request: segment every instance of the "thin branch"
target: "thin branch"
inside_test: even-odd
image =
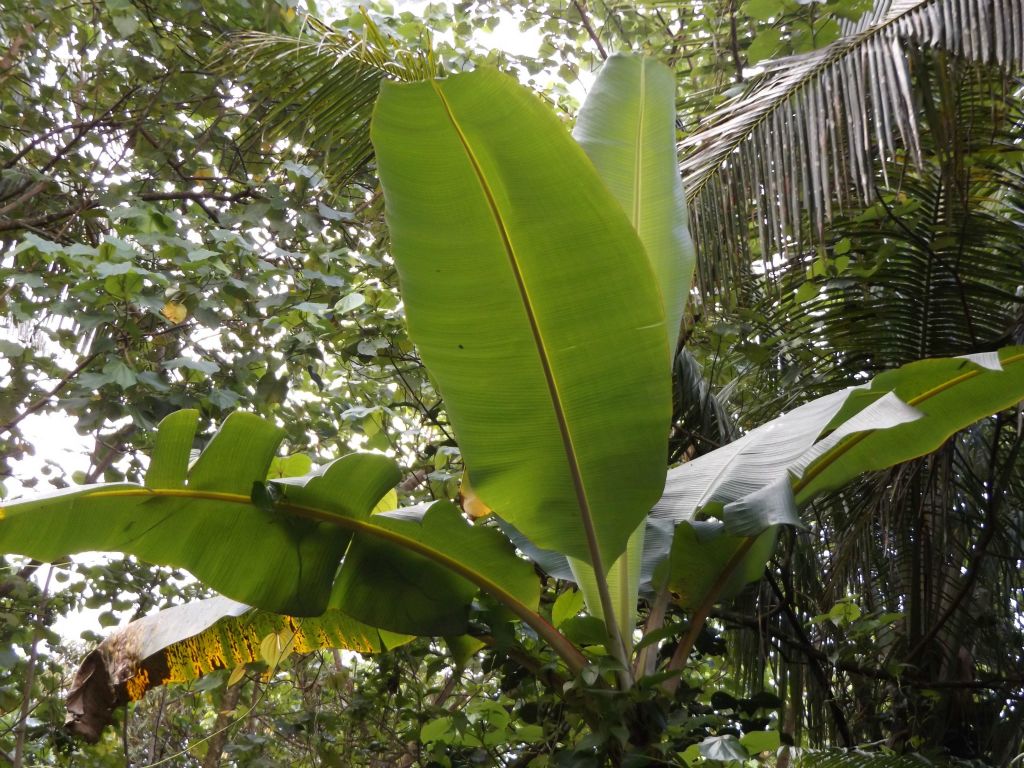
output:
[[[44,395],[32,403],[23,411],[6,424],[0,426],[0,433],[12,431],[14,427],[27,417],[45,407],[51,399],[66,387],[71,381],[76,376],[92,363],[102,352],[96,351],[85,358],[73,369],[69,371]]]
[[[800,646],[812,662],[810,668],[825,694],[826,700],[844,748],[852,748],[856,743],[852,735],[844,713],[837,703],[827,674],[821,665],[820,660],[814,653],[806,653],[816,651],[804,630],[801,621],[794,611],[790,596],[782,591],[766,568],[765,574],[766,580],[779,601],[782,610],[797,637]]]
[[[729,11],[730,33],[730,42],[732,55],[738,83],[744,82],[743,67],[738,44],[738,34],[736,14],[737,14],[737,0],[730,0]]]
[[[580,16],[583,24],[590,38],[595,44],[602,59],[607,59],[608,55],[597,33],[592,25],[583,5],[579,0],[573,0],[573,4]]]
[[[0,215],[15,209],[25,202],[36,196],[46,188],[50,182],[47,180],[40,180],[32,184],[27,186],[24,192],[20,193],[14,200],[0,208]]]
[[[152,764],[158,759],[159,739],[159,732],[166,704],[167,691],[167,687],[163,685],[157,709],[154,715],[154,720],[152,726],[152,739],[150,745],[147,762]]]
[[[45,612],[49,603],[49,588],[54,566],[50,564],[41,594],[41,600],[36,612],[36,621],[33,630],[32,642],[23,683],[24,687],[19,716],[17,723],[15,747],[12,764],[16,768],[23,768],[24,750],[28,727],[28,719],[30,712],[32,690],[38,657],[38,645],[42,635],[42,625],[45,620]]]

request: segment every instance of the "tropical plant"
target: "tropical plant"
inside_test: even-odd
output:
[[[968,359],[929,359],[877,376],[870,384],[819,398],[716,451],[667,471],[666,451],[671,407],[669,366],[692,270],[674,146],[674,78],[651,59],[612,56],[604,66],[571,139],[557,118],[527,90],[491,70],[405,85],[385,84],[374,112],[373,137],[410,332],[444,399],[472,485],[465,495],[495,512],[472,524],[447,500],[373,515],[373,508],[402,477],[391,459],[370,453],[347,456],[300,477],[267,478],[284,431],[252,414],[234,413],[190,465],[198,414],[181,410],[162,421],[143,485],[120,483],[81,487],[6,505],[0,523],[1,546],[45,561],[83,550],[116,550],[186,569],[226,596],[265,611],[353,627],[317,641],[366,648],[380,647],[379,630],[428,636],[478,634],[484,642],[531,648],[528,636],[510,637],[503,627],[514,616],[559,656],[559,665],[540,674],[588,724],[595,737],[575,745],[582,756],[617,761],[655,748],[661,733],[643,714],[651,689],[672,693],[714,604],[760,574],[781,525],[800,526],[799,506],[860,476],[934,450],[954,431],[1017,403],[1024,394],[1024,349],[1013,347]],[[139,686],[147,671],[173,667],[181,632],[154,635],[151,621],[121,635],[117,655],[100,651],[89,674],[137,696],[161,675]],[[540,607],[540,587],[532,563],[518,554],[511,541],[548,568],[566,571],[579,583],[590,618],[572,619],[580,604]],[[253,659],[226,639],[205,660],[209,667],[241,665]],[[267,635],[282,654],[307,625],[287,618]],[[690,612],[688,626],[661,626],[672,599]],[[232,604],[191,608],[220,622],[241,610]],[[635,646],[640,588],[651,597],[644,633]],[[737,747],[722,733],[701,748],[711,758]],[[637,725],[625,730],[613,728],[613,710]],[[589,693],[618,691],[608,707]],[[674,648],[659,667],[657,647]]]
[[[709,357],[710,391],[727,384],[730,407],[742,423],[763,421],[783,409],[871,374],[927,356],[977,353],[1021,340],[1020,175],[1016,139],[1021,126],[1019,35],[1005,25],[1016,9],[1002,3],[957,5],[938,2],[880,4],[825,49],[768,63],[702,130],[685,139],[687,176],[699,248],[706,326],[695,329],[694,350],[706,342],[725,356]],[[1023,669],[1015,608],[1020,589],[1020,424],[1012,414],[959,433],[935,454],[858,482],[814,506],[816,547],[789,537],[757,596],[743,608],[769,618],[759,627],[732,610],[725,624],[738,630],[733,660],[755,687],[769,664],[778,690],[789,689],[787,718],[797,727],[805,723],[811,741],[843,744],[883,741],[889,748],[910,749],[913,743],[941,744],[953,754],[1004,763],[1015,757],[1023,729],[1011,703],[1019,690]],[[821,619],[837,606],[850,606],[863,617],[853,621]],[[883,616],[893,620],[884,639],[860,634]],[[889,672],[902,669],[897,689]]]

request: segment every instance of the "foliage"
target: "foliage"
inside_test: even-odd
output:
[[[55,486],[81,480],[140,481],[156,422],[174,407],[199,407],[198,449],[232,404],[272,417],[287,431],[288,451],[309,451],[325,463],[356,446],[390,451],[403,467],[400,499],[454,496],[463,465],[442,404],[406,339],[390,252],[366,152],[332,140],[354,126],[365,139],[366,89],[350,88],[341,59],[321,54],[350,48],[395,64],[388,75],[403,80],[419,66],[403,52],[424,46],[432,30],[437,69],[453,73],[487,60],[531,80],[570,119],[581,90],[573,81],[614,49],[651,51],[686,78],[677,106],[679,123],[689,131],[751,75],[744,67],[771,53],[802,53],[837,40],[844,22],[865,10],[848,4],[632,4],[593,3],[432,5],[421,11],[343,12],[334,27],[305,26],[286,8],[224,5],[221,11],[112,4],[77,15],[22,6],[49,46],[11,46],[24,65],[22,105],[41,110],[5,138],[4,149],[35,147],[18,171],[53,176],[65,191],[88,189],[92,180],[43,136],[52,126],[45,110],[93,103],[74,95],[79,72],[99,83],[148,83],[153,73],[191,83],[196,62],[219,61],[205,72],[222,106],[211,118],[181,112],[172,88],[145,91],[170,159],[210,166],[225,177],[188,186],[172,169],[126,143],[104,206],[45,223],[35,197],[12,218],[20,279],[40,281],[4,294],[21,302],[8,399],[18,451],[30,451],[32,412],[69,412],[97,441],[92,468],[74,478],[51,466]],[[764,584],[711,611],[672,706],[643,685],[602,711],[638,742],[668,721],[663,742],[676,750],[706,738],[708,754],[734,752],[767,727],[809,743],[889,740],[893,748],[939,748],[945,722],[987,722],[999,735],[975,742],[991,759],[1015,740],[1005,703],[1020,669],[1012,654],[1017,551],[1013,498],[1019,498],[1018,430],[1012,414],[983,421],[935,455],[818,499],[805,515],[814,534],[788,534]],[[676,359],[678,392],[669,443],[672,463],[700,455],[798,404],[923,356],[979,353],[1012,343],[1017,316],[1014,150],[981,124],[1014,127],[1016,97],[997,76],[929,53],[911,76],[925,170],[875,173],[881,202],[835,213],[823,236],[829,250],[796,249],[775,275],[739,268],[731,285],[704,280],[705,299],[686,314],[687,353]],[[134,706],[124,749],[141,760],[215,761],[225,749],[235,762],[445,763],[538,761],[573,744],[591,750],[624,738],[582,717],[580,700],[605,697],[582,681],[583,696],[561,695],[547,672],[558,663],[528,631],[509,634],[494,603],[478,598],[471,605],[469,631],[493,630],[479,659],[421,641],[349,672],[317,655],[289,658],[267,675],[256,661],[242,684],[224,688],[227,671],[203,678],[215,706],[242,718],[225,735],[194,745],[195,735],[230,725],[193,693],[159,693]],[[39,583],[14,579],[15,681],[38,702],[51,702],[67,664],[46,653],[46,624],[82,601],[124,611],[126,593],[139,595],[138,617],[152,604],[179,600],[180,585],[144,565],[126,559],[90,574],[64,592],[50,584],[38,611]],[[148,270],[135,294],[112,300],[93,274],[104,230],[140,255],[122,259]],[[580,594],[548,580],[539,610],[593,655],[607,631],[578,615]],[[252,199],[142,200],[176,220],[177,246],[135,217],[90,218],[99,211],[138,205],[137,194],[255,191]],[[505,54],[486,40],[507,12],[542,39],[538,57]],[[670,604],[663,635],[637,652],[660,666],[687,630]],[[222,366],[217,372],[170,367],[149,351],[162,339],[183,340],[181,357]],[[82,350],[75,323],[106,309],[111,344]],[[225,58],[204,31],[261,28],[277,37],[248,36]],[[212,270],[190,283],[188,250],[212,250],[231,276]],[[62,760],[38,722],[25,720],[39,762]],[[168,393],[131,385],[113,361],[162,378]],[[87,759],[120,764],[118,738],[109,733]],[[746,710],[766,685],[786,699],[784,709]],[[77,27],[98,20],[97,29],[129,31],[122,40],[96,35],[79,46]],[[700,531],[729,553],[729,534],[701,520],[679,530]],[[115,128],[101,123],[86,129],[81,144],[100,147]],[[181,282],[193,291],[184,303],[160,294]],[[53,703],[37,710],[56,733],[61,716]],[[121,120],[127,125],[146,110],[128,99]],[[198,157],[205,133],[225,154]],[[266,174],[225,171],[237,157]],[[76,263],[78,244],[98,250],[90,264]],[[660,610],[655,595],[645,591],[641,617]],[[289,52],[288,31],[302,33],[310,44]],[[928,658],[919,670],[905,665],[918,645]],[[78,354],[66,354],[30,330],[34,326]],[[758,219],[747,217],[748,241],[755,256]],[[221,247],[224,230],[252,248]],[[100,382],[79,377],[109,368],[114,378]],[[336,689],[322,677],[336,672],[351,681]],[[741,290],[739,304],[707,294]],[[468,665],[452,678],[444,675],[454,658]],[[51,320],[37,309],[36,295],[54,308]],[[253,693],[248,705],[231,704],[242,688]],[[482,503],[463,483],[466,509]],[[950,556],[932,568],[935,545]],[[920,626],[931,609],[939,630]],[[170,325],[185,307],[187,328]],[[148,337],[144,320],[167,332]],[[579,578],[564,562],[558,578]],[[3,451],[18,473],[17,451]],[[960,648],[948,640],[974,633]],[[678,593],[691,610],[700,600]],[[925,526],[912,511],[928,508]],[[694,586],[692,572],[674,583]]]
[[[669,417],[666,368],[667,330],[658,279],[641,242],[683,213],[670,205],[648,229],[603,188],[599,172],[613,176],[621,161],[594,166],[537,101],[495,72],[483,72],[385,90],[375,112],[374,132],[393,241],[412,331],[443,392],[479,499],[532,541],[569,557],[592,614],[604,631],[588,637],[582,626],[564,634],[536,611],[538,591],[527,567],[493,526],[468,524],[444,501],[419,511],[371,514],[372,506],[401,475],[382,457],[352,455],[299,478],[265,479],[282,432],[249,414],[234,414],[190,468],[197,413],[181,411],[162,421],[144,487],[122,484],[88,487],[6,506],[0,529],[6,547],[46,559],[83,549],[120,549],[159,562],[187,567],[214,588],[264,609],[316,614],[329,605],[373,626],[424,635],[465,633],[476,587],[526,624],[559,655],[569,674],[549,668],[549,685],[588,726],[589,736],[568,745],[579,758],[621,764],[633,755],[668,755],[686,745],[663,735],[662,695],[672,694],[710,610],[736,572],[755,577],[779,524],[799,524],[795,506],[858,475],[931,450],[958,428],[1019,401],[1024,390],[1024,352],[1016,348],[971,360],[925,361],[880,377],[868,388],[827,399],[811,416],[792,414],[809,441],[787,461],[774,461],[736,486],[717,468],[718,491],[676,498],[671,480],[657,520],[667,521],[668,541],[650,540],[623,507],[645,513],[665,476],[663,426]],[[659,641],[670,587],[691,597],[691,620],[663,670],[649,660]],[[631,659],[638,571],[646,559],[662,616],[648,618],[647,654]],[[137,629],[117,637],[126,649],[127,672],[101,667],[83,674],[116,674],[115,686],[133,677],[154,648],[134,649],[143,635]],[[721,732],[700,743],[707,759],[734,759],[747,753],[735,738]],[[709,516],[720,517],[725,548],[699,549],[690,532]],[[603,130],[615,134],[618,114],[588,122],[587,141],[601,147]],[[476,619],[490,636],[500,635],[507,616],[486,608]],[[637,66],[637,60],[611,59],[600,77],[622,89],[619,71]],[[426,743],[442,741],[455,725],[443,718],[420,731]],[[679,573],[696,561],[716,575],[700,588]],[[644,130],[634,142],[620,142],[639,171]],[[238,563],[243,557],[278,564],[274,575]],[[636,185],[633,210],[654,210],[641,195],[661,192]],[[631,480],[607,483],[624,459],[632,463]],[[601,706],[586,693],[591,688],[621,691]],[[279,649],[262,653],[275,664],[289,641],[272,632]],[[635,527],[644,556],[626,552]],[[101,721],[84,696],[83,720]],[[782,422],[764,427],[765,433],[792,434]],[[629,600],[612,601],[611,576]],[[699,472],[700,459],[683,465],[683,476]],[[725,456],[744,455],[742,439]],[[74,523],[93,520],[86,534]],[[438,228],[449,235],[439,248]]]

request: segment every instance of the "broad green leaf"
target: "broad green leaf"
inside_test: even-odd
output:
[[[313,469],[313,463],[311,458],[305,454],[298,453],[290,455],[275,457],[272,461],[268,473],[268,479],[276,479],[301,476],[311,472]]]
[[[159,425],[154,446],[145,478],[145,484],[149,487],[180,488],[185,486],[187,475],[190,452],[195,434],[199,413],[194,410],[180,410],[166,416]]]
[[[18,502],[0,511],[0,547],[46,560],[84,550],[114,550],[137,555],[153,562],[187,568],[214,588],[277,613],[320,615],[329,604],[380,628],[382,641],[389,646],[408,640],[395,633],[458,635],[466,630],[471,601],[482,588],[541,635],[575,670],[584,664],[583,656],[536,613],[540,586],[531,564],[517,556],[510,542],[494,526],[470,526],[455,507],[448,502],[374,515],[371,510],[400,477],[396,465],[384,456],[364,454],[349,455],[304,476],[263,481],[281,434],[275,427],[248,413],[230,416],[189,473],[185,487],[147,487],[124,483],[75,489],[65,493]],[[176,441],[184,453],[189,444],[180,438],[191,421],[180,416],[166,425],[174,433],[157,442],[166,446]],[[162,463],[174,470],[181,463],[164,456]],[[160,471],[173,482],[181,482],[175,471]],[[338,567],[347,548],[348,553],[337,581]],[[238,493],[244,485],[252,488],[249,494]]]
[[[669,558],[663,562],[653,580],[657,585],[666,584],[679,604],[686,609],[694,610],[700,607],[713,588],[717,593],[715,602],[726,602],[735,597],[746,584],[760,579],[765,563],[773,552],[777,537],[777,527],[773,527],[761,533],[749,551],[740,554],[747,538],[728,534],[724,524],[719,521],[681,522],[676,528]],[[735,557],[742,558],[733,565]]]
[[[564,621],[578,614],[583,606],[583,597],[582,593],[574,589],[568,589],[560,594],[556,599],[552,607],[552,623],[555,627],[559,627]]]
[[[247,663],[261,660],[261,639],[277,636],[286,638],[290,652],[306,653],[327,648],[349,649],[366,653],[378,652],[383,649],[377,631],[334,609],[316,618],[295,618],[256,610],[224,597],[215,597],[166,609],[128,624],[114,632],[86,656],[75,676],[67,700],[71,728],[80,736],[95,742],[117,707],[139,699],[152,688],[171,683],[189,683],[214,670],[238,668]]]
[[[161,425],[152,469],[155,485],[115,484],[71,488],[54,494],[10,503],[0,509],[0,550],[50,561],[81,551],[116,551],[132,554],[150,562],[184,568],[221,593],[263,609],[295,615],[317,615],[326,607],[337,568],[352,533],[329,523],[289,515],[273,508],[264,480],[283,432],[252,414],[238,412],[229,416],[190,470],[185,487],[181,486],[181,468],[191,443],[187,437],[194,424],[194,416],[173,414]],[[315,504],[329,515],[368,516],[373,505],[401,477],[393,462],[382,456],[354,455],[341,458],[308,478],[274,482],[294,504]],[[267,578],[267,564],[273,564],[274,578]]]
[[[741,5],[740,10],[747,15],[754,19],[761,21],[766,21],[773,17],[781,15],[784,10],[784,4],[779,0],[748,0]]]
[[[665,308],[667,337],[673,350],[678,336],[695,266],[695,249],[688,230],[686,203],[678,167],[676,147],[676,86],[674,74],[669,68],[652,58],[614,54],[605,61],[580,111],[573,134],[588,156],[607,187],[618,201],[641,239],[659,284]]]
[[[664,369],[668,346],[659,291],[641,243],[622,210],[556,116],[536,96],[504,75],[485,69],[443,80],[405,85],[383,84],[372,129],[410,333],[441,390],[475,489],[481,500],[539,545],[591,562],[598,553],[603,569],[615,561],[663,487],[670,402],[669,380]]]
[[[330,604],[366,623],[392,631],[428,635],[457,635],[466,631],[471,601],[484,579],[517,603],[534,611],[539,601],[539,582],[530,563],[518,557],[509,541],[495,527],[468,524],[456,507],[448,502],[434,503],[373,515],[368,522],[383,533],[382,537],[356,536],[346,556]],[[431,559],[409,546],[396,547],[394,536],[436,554]],[[478,576],[475,584],[459,574],[459,569],[472,571]],[[390,595],[407,595],[406,599],[381,599]]]
[[[989,415],[1014,406],[1024,398],[1024,347],[1015,345],[983,356],[921,360],[876,376],[867,388],[873,394],[890,392],[921,413],[921,418],[883,431],[867,427],[838,441],[833,440],[801,462],[802,473],[795,486],[798,502],[803,503],[821,493],[840,487],[863,472],[881,469],[915,458],[935,450],[955,432]]]
[[[763,60],[771,58],[778,52],[782,45],[782,36],[779,30],[772,28],[767,28],[761,30],[747,48],[747,62],[751,66]]]
[[[445,740],[449,735],[454,733],[454,725],[451,717],[440,717],[426,723],[421,727],[420,734],[420,741],[425,744],[429,744],[435,742]]]
[[[487,645],[483,641],[475,637],[468,635],[456,635],[444,638],[450,655],[460,669],[464,667],[472,657]]]
[[[707,759],[724,762],[741,761],[747,760],[750,756],[746,749],[736,737],[731,735],[706,737],[699,745],[700,754]]]

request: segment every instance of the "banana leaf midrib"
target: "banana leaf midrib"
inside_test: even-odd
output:
[[[646,60],[642,60],[640,66],[640,81],[638,91],[638,119],[635,140],[632,224],[636,231],[640,233],[641,203],[642,197],[644,130],[646,114]]]

